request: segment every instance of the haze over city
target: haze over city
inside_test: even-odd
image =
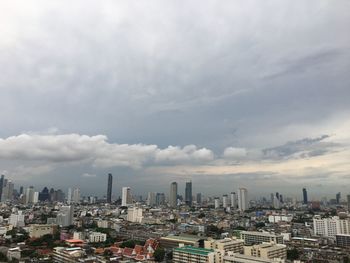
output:
[[[17,187],[34,185],[38,189],[47,186],[64,189],[79,187],[84,194],[105,195],[108,172],[113,174],[113,195],[120,196],[122,186],[130,186],[133,192],[145,195],[149,191],[167,192],[172,181],[179,182],[179,192],[183,194],[186,181],[192,180],[194,193],[213,194],[228,193],[240,187],[248,188],[251,197],[278,191],[301,199],[303,186],[308,189],[310,199],[322,196],[334,196],[338,192],[348,193],[350,178],[350,33],[350,4],[347,0],[330,1],[314,0],[306,1],[269,1],[73,1],[3,1],[0,10],[0,172],[13,181]]]

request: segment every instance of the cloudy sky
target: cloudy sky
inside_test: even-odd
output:
[[[0,5],[0,170],[18,186],[34,185],[39,191],[45,185],[65,189],[79,186],[84,194],[105,194],[108,171],[114,174],[114,194],[119,197],[121,186],[130,186],[134,193],[144,194],[148,191],[168,192],[170,181],[177,181],[181,193],[186,180],[193,180],[193,191],[219,195],[233,191],[242,186],[246,187],[252,197],[276,191],[301,198],[301,187],[308,187],[312,199],[322,195],[332,196],[339,191],[345,195],[349,193],[350,173],[350,2],[346,0],[320,0],[298,1],[291,0],[193,1],[29,1],[4,0]]]

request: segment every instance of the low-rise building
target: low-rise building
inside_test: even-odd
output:
[[[281,244],[267,243],[263,243],[263,244],[248,246],[244,246],[244,255],[252,256],[257,257],[268,259],[272,259],[276,258],[285,259],[287,258],[287,252],[286,245]]]
[[[273,233],[268,232],[248,231],[242,231],[241,234],[241,239],[243,239],[245,245],[249,245],[260,244],[264,242],[273,242],[277,244],[283,244],[283,237],[284,236]]]
[[[235,253],[235,254],[224,256],[223,261],[223,263],[283,263],[286,261],[283,259],[270,259],[262,258],[251,256]]]
[[[224,238],[226,239],[215,240],[213,239],[204,241],[204,247],[208,249],[217,249],[225,252],[223,253],[226,254],[227,254],[228,251],[231,251],[235,253],[239,253],[243,251],[244,240],[238,239]]]
[[[55,225],[51,225],[43,224],[45,225],[37,224],[32,224],[34,225],[30,225],[29,230],[29,236],[32,238],[39,238],[45,235],[49,234],[53,235],[57,229],[57,226]]]
[[[105,242],[107,238],[107,235],[104,233],[97,232],[93,232],[89,234],[89,242],[92,243]]]
[[[192,262],[201,263],[215,263],[220,261],[216,261],[216,252],[212,249],[201,248],[190,246],[182,246],[184,247],[179,247],[174,249],[173,252],[173,262],[176,263]]]

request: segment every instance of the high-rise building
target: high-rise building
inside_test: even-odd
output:
[[[156,204],[156,193],[154,192],[148,192],[147,201],[147,205],[150,206],[155,206]]]
[[[244,211],[248,209],[248,193],[246,188],[239,188],[238,197],[238,207],[240,211]]]
[[[79,204],[81,199],[80,194],[80,189],[78,188],[74,188],[73,193],[72,199],[74,203],[78,204],[78,202]]]
[[[177,205],[177,197],[178,189],[177,184],[176,182],[172,182],[170,186],[170,188],[169,203],[170,207],[176,207]]]
[[[228,196],[227,195],[223,195],[222,201],[223,200],[222,202],[223,206],[223,208],[227,208],[228,206]]]
[[[42,191],[39,194],[39,201],[46,202],[44,201],[49,201],[50,197],[49,195],[49,191],[47,187],[44,187]]]
[[[74,208],[73,206],[61,206],[61,207],[57,215],[57,224],[63,227],[69,226],[73,224]]]
[[[220,207],[220,200],[217,196],[214,200],[214,208],[217,209]]]
[[[329,218],[322,218],[321,216],[317,215],[313,217],[313,223],[314,235],[324,236],[329,237],[334,237],[338,234],[345,234],[349,235],[350,233],[350,221],[347,219],[341,219],[337,216],[336,216]]]
[[[339,191],[336,195],[336,204],[340,204],[341,194]]]
[[[350,211],[350,195],[347,195],[347,201],[348,211]]]
[[[31,203],[33,203],[34,195],[34,188],[35,187],[31,186],[27,188],[26,191],[25,202],[26,204]]]
[[[231,207],[234,209],[238,208],[237,207],[237,196],[235,192],[231,192],[231,196],[230,194],[231,200]]]
[[[165,203],[165,194],[163,193],[157,193],[156,196],[156,205],[159,206],[164,205]]]
[[[308,204],[308,199],[307,192],[306,188],[304,188],[302,189],[303,195],[303,204]]]
[[[130,187],[123,187],[122,190],[122,206],[127,206],[131,204],[132,204],[132,200],[131,191]]]
[[[201,205],[202,203],[202,197],[201,193],[197,193],[196,197],[196,201],[198,205]]]
[[[108,176],[107,194],[107,203],[111,203],[112,199],[112,191],[113,177],[111,173],[109,173]]]
[[[185,193],[185,201],[186,205],[191,206],[192,206],[192,182],[190,181],[191,182],[186,182]]]
[[[2,194],[0,197],[1,199],[1,201],[8,201],[13,199],[14,184],[13,184],[11,180],[4,179],[3,181]]]
[[[72,188],[68,188],[67,200],[67,204],[70,205],[72,200]]]
[[[3,201],[1,200],[2,196],[2,193],[4,185],[5,176],[3,175],[1,175],[0,182],[0,201]]]

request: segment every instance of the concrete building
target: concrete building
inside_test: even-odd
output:
[[[141,223],[143,218],[143,210],[142,208],[134,207],[129,207],[127,213],[127,221],[135,223]]]
[[[184,247],[179,247],[174,249],[173,252],[173,262],[176,263],[192,262],[201,263],[215,263],[220,261],[216,261],[216,252],[212,249],[199,248],[190,246],[182,246]]]
[[[57,230],[57,226],[55,225],[50,225],[32,224],[34,225],[30,225],[29,230],[29,236],[32,238],[39,238],[45,235],[49,234],[53,235],[56,230]]]
[[[179,247],[180,243],[181,244],[188,246],[199,247],[199,244],[202,239],[202,238],[192,235],[182,235],[178,236],[172,235],[168,235],[168,236],[160,238],[160,243],[162,247],[167,249]]]
[[[220,208],[220,199],[219,198],[215,198],[214,201],[214,208],[216,209]]]
[[[340,247],[350,248],[350,235],[348,234],[337,234],[336,237],[336,244],[339,248]]]
[[[273,258],[286,259],[287,257],[287,249],[286,245],[282,244],[268,243],[261,243],[263,244],[248,246],[244,246],[244,255],[252,256],[257,257],[268,259],[275,259]]]
[[[147,205],[152,207],[155,206],[156,206],[156,193],[154,192],[148,192],[147,201]]]
[[[130,187],[123,187],[122,190],[122,206],[127,206],[131,204],[132,204],[132,200],[131,191]]]
[[[79,204],[81,199],[80,193],[80,189],[78,188],[74,188],[73,192],[72,201],[77,204]]]
[[[329,237],[334,237],[338,234],[350,234],[350,232],[349,219],[341,219],[337,216],[336,216],[329,218],[322,218],[319,216],[314,216],[313,221],[314,236],[315,235]]]
[[[231,208],[236,209],[237,207],[237,196],[235,192],[231,192],[230,197],[231,204]]]
[[[223,200],[222,202],[223,206],[223,208],[227,208],[228,206],[228,196],[227,195],[223,195],[222,201]]]
[[[226,238],[224,239],[216,240],[212,239],[204,241],[204,247],[207,249],[217,249],[224,252],[222,254],[226,255],[229,251],[236,253],[240,253],[243,252],[244,241],[240,239],[236,239]]]
[[[21,227],[25,226],[25,221],[24,221],[25,219],[23,213],[22,215],[22,211],[19,211],[15,214],[11,214],[9,218],[9,224],[13,225],[13,227]]]
[[[283,236],[281,235],[276,234],[267,232],[249,231],[242,231],[241,234],[241,239],[245,240],[244,241],[244,244],[247,245],[260,244],[264,242],[273,242],[277,244],[283,244]]]
[[[169,202],[169,206],[172,207],[176,207],[177,205],[178,186],[176,182],[172,182],[170,186]]]
[[[57,224],[63,227],[72,225],[73,224],[74,208],[73,206],[61,206],[60,211],[58,212],[56,220]]]
[[[112,201],[112,191],[113,177],[111,173],[109,173],[108,176],[107,192],[107,203],[111,203]]]
[[[86,255],[85,251],[80,247],[72,247],[68,248],[64,247],[55,247],[53,250],[53,261],[59,263],[74,263],[78,262],[78,260]]]
[[[293,216],[291,215],[269,215],[268,219],[270,223],[287,222],[291,222],[293,218]]]
[[[94,243],[105,242],[107,238],[107,235],[104,233],[97,232],[93,232],[89,234],[89,241],[90,243]]]
[[[223,263],[283,263],[286,261],[283,259],[268,259],[251,256],[235,253],[235,254],[224,256],[223,261]]]
[[[190,181],[188,182],[186,182],[185,193],[185,201],[186,205],[191,206],[192,206],[192,182]]]
[[[238,197],[238,206],[239,210],[243,212],[244,211],[248,210],[248,192],[246,188],[239,188]]]

